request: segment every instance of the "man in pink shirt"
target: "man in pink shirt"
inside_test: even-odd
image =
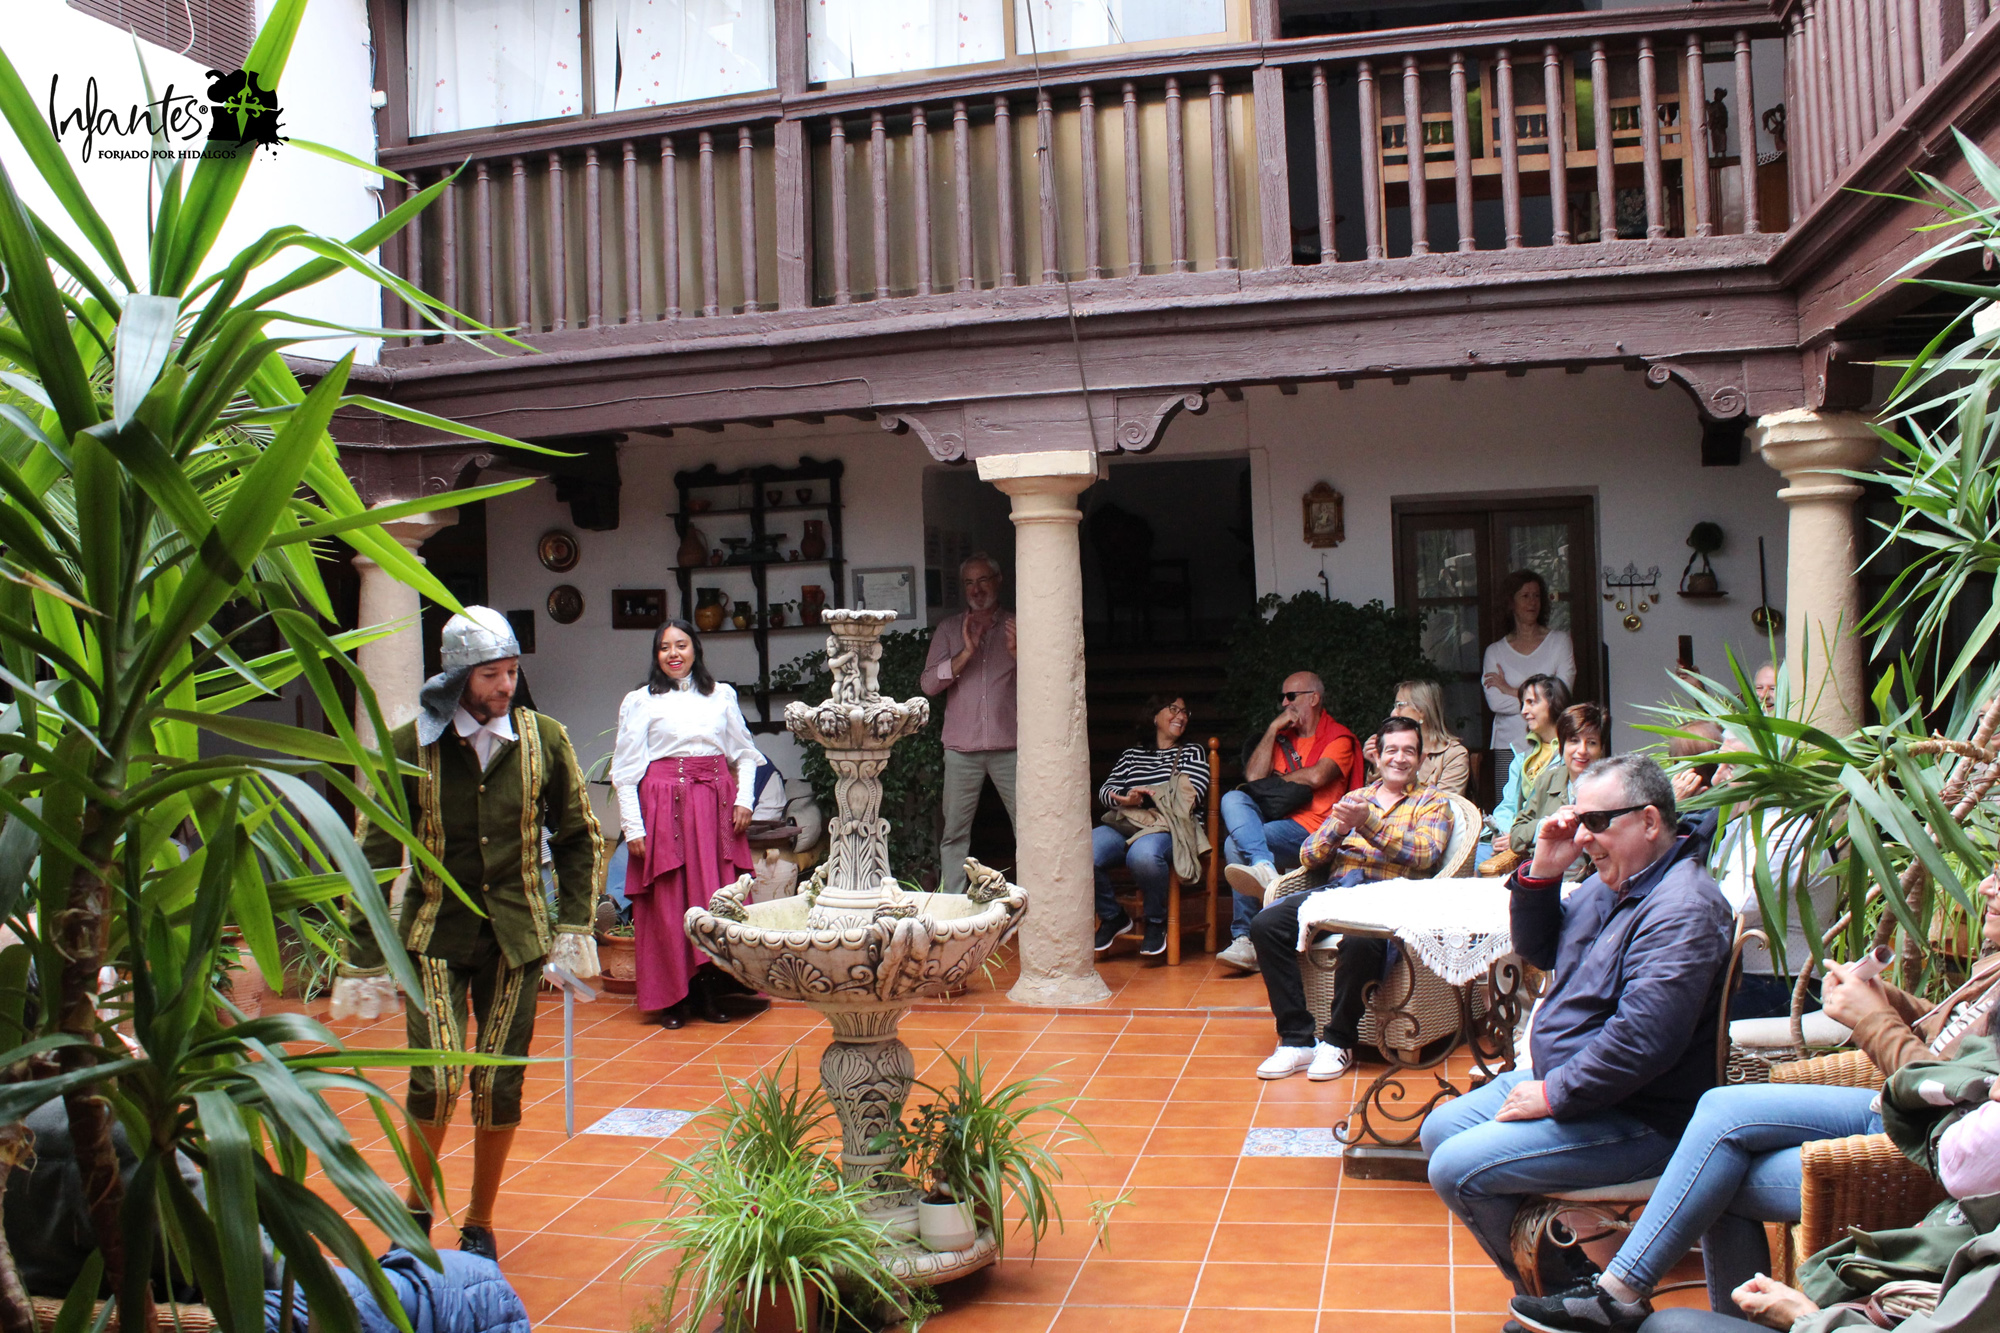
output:
[[[966,558],[959,570],[967,610],[936,625],[920,684],[927,696],[948,698],[942,732],[944,759],[942,803],[944,820],[941,842],[942,892],[964,893],[971,827],[983,786],[990,777],[1013,821],[1016,765],[1016,628],[1014,616],[998,607],[1002,576],[996,561],[982,551]]]

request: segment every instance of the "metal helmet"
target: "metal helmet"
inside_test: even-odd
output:
[[[441,664],[444,672],[450,674],[491,662],[521,656],[521,648],[510,624],[503,614],[489,607],[473,605],[447,620],[441,638]]]

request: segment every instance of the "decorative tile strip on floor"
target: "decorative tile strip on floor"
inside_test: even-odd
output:
[[[1339,1157],[1344,1155],[1344,1146],[1336,1140],[1330,1128],[1278,1128],[1265,1127],[1247,1129],[1241,1157]]]
[[[582,1133],[635,1137],[665,1137],[671,1135],[696,1117],[696,1112],[677,1110],[628,1107],[612,1111],[584,1129]]]

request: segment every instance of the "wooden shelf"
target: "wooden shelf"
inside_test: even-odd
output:
[[[813,566],[829,566],[835,562],[831,557],[816,560],[743,562],[732,564],[694,566],[694,567],[675,566],[676,573],[684,572],[694,576],[704,572],[730,570],[749,571],[758,568],[793,568]]]
[[[1685,599],[1694,600],[1718,600],[1726,597],[1730,594],[1723,590],[1710,592],[1702,592],[1683,590],[1678,590],[1678,596]]]
[[[705,518],[720,517],[781,514],[788,512],[830,512],[833,506],[826,502],[812,502],[803,504],[794,503],[777,506],[712,508],[700,511],[684,510],[667,516],[692,522]]]

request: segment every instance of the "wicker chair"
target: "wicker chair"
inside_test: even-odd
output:
[[[209,1306],[196,1304],[180,1304],[170,1305],[162,1303],[154,1307],[153,1333],[217,1333],[218,1321]],[[63,1300],[35,1295],[31,1300],[37,1326],[43,1329],[53,1328],[64,1304]],[[119,1329],[120,1323],[114,1311],[106,1326],[106,1333]],[[103,1312],[104,1302],[98,1302],[93,1310],[92,1323]]]
[[[1206,804],[1206,830],[1211,849],[1206,855],[1203,877],[1191,883],[1183,882],[1177,873],[1169,872],[1166,965],[1178,966],[1182,960],[1184,935],[1203,931],[1203,949],[1210,954],[1218,949],[1218,911],[1222,836],[1219,815],[1221,785],[1219,737],[1209,737],[1207,745],[1210,796]],[[1127,911],[1133,925],[1120,939],[1143,940],[1143,912]],[[1184,910],[1184,901],[1192,897],[1200,906],[1192,915]]]
[[[1841,1238],[1849,1228],[1871,1231],[1911,1227],[1947,1196],[1933,1175],[1903,1154],[1885,1133],[1814,1141],[1802,1145],[1801,1221],[1793,1225],[1767,1224],[1772,1250],[1772,1277],[1794,1286],[1800,1262]],[[1773,1067],[1770,1082],[1869,1088],[1880,1087],[1884,1078],[1864,1052],[1853,1050]]]

